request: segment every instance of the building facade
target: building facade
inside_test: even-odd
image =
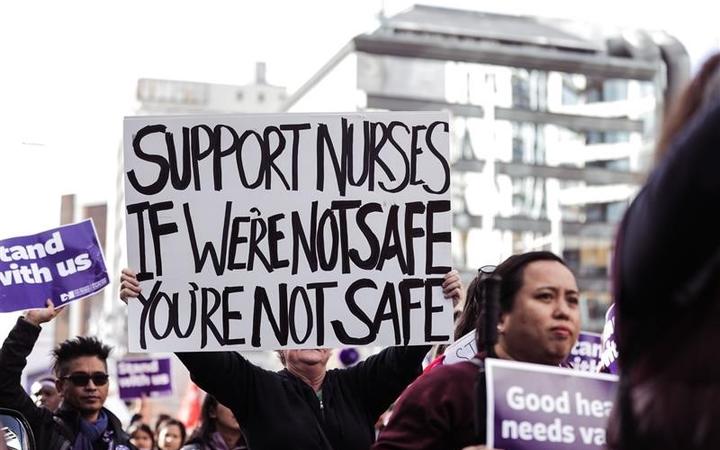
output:
[[[386,110],[448,110],[451,114],[454,230],[453,235],[453,263],[470,279],[479,266],[498,262],[513,253],[547,248],[563,256],[577,275],[584,300],[581,305],[585,328],[599,330],[610,299],[609,274],[614,231],[626,207],[639,188],[651,164],[653,144],[667,100],[689,76],[688,55],[678,41],[663,32],[605,28],[575,22],[484,13],[425,6],[417,6],[384,20],[375,32],[356,36],[285,103],[284,110],[294,112]]]

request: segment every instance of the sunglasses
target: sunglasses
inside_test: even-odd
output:
[[[478,269],[478,274],[481,280],[488,277],[493,274],[496,269],[496,265],[484,265]]]
[[[69,380],[74,386],[81,387],[87,386],[91,379],[95,386],[103,386],[107,384],[109,379],[109,375],[105,373],[100,372],[96,372],[91,374],[85,373],[74,373],[70,375],[61,377],[60,378],[64,380]]]

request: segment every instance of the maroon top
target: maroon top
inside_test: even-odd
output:
[[[387,426],[380,434],[372,450],[386,449],[431,450],[460,449],[473,444],[475,407],[474,409],[475,387],[479,369],[475,364],[468,362],[461,362],[451,365],[439,366],[421,376],[404,391],[396,403]]]

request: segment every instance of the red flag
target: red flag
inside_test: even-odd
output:
[[[189,382],[187,389],[180,403],[180,407],[177,416],[178,418],[185,426],[189,435],[199,422],[202,402],[205,393],[195,384],[193,382]]]

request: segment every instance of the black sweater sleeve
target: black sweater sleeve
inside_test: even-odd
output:
[[[253,408],[254,393],[258,387],[258,379],[270,373],[252,364],[236,352],[189,352],[176,354],[188,370],[192,380],[203,390],[216,397],[219,402],[232,409],[241,423]]]
[[[715,257],[720,248],[720,215],[716,211],[720,201],[720,104],[716,104],[693,119],[673,142],[666,157],[653,173],[645,186],[627,211],[618,236],[616,263],[616,293],[621,314],[639,318],[650,310],[646,307],[661,308],[669,306],[669,302],[698,300],[703,297],[691,298],[681,295]]]
[[[355,366],[344,370],[346,376],[357,387],[359,395],[358,400],[364,402],[369,418],[376,418],[390,406],[408,385],[416,379],[422,371],[422,360],[429,350],[431,346],[407,346],[403,347],[389,347]]]
[[[27,359],[33,348],[41,331],[40,327],[34,325],[19,317],[17,323],[11,331],[0,349],[0,405],[4,407],[19,411],[28,421],[38,439],[38,428],[44,425],[47,420],[52,421],[50,412],[44,408],[37,407],[21,386],[21,374],[27,363]]]

